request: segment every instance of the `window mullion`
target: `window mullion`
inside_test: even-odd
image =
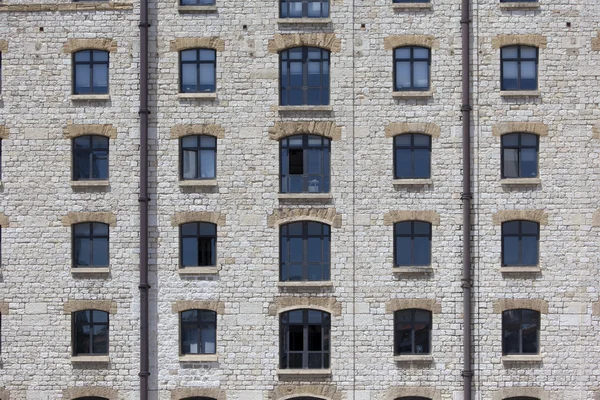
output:
[[[309,333],[308,328],[308,313],[307,309],[302,311],[303,315],[303,341],[302,358],[302,362],[303,368],[308,368],[308,337]]]

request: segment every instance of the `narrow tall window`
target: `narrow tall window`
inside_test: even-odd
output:
[[[317,222],[304,221],[285,224],[280,227],[280,280],[285,282],[290,281],[326,281],[330,279],[330,229],[329,225]]]
[[[181,267],[212,266],[216,266],[216,225],[211,223],[199,222],[193,222],[180,225],[181,255]]]
[[[108,94],[109,63],[109,52],[100,50],[83,50],[73,53],[74,74],[73,85],[73,94]]]
[[[185,50],[180,52],[180,93],[208,93],[216,91],[216,53],[215,49],[198,48],[196,49]]]
[[[504,266],[533,266],[538,265],[539,243],[539,223],[530,221],[510,221],[502,223],[502,257]]]
[[[280,105],[284,106],[295,105],[329,105],[329,62],[330,54],[328,50],[312,47],[299,47],[282,51],[280,54]]]
[[[394,237],[395,241],[394,252],[395,266],[426,266],[431,264],[431,224],[427,222],[417,221],[407,221],[394,224]]]
[[[297,135],[282,139],[280,143],[281,193],[304,193],[308,192],[317,193],[328,193],[330,190],[330,140],[321,136],[311,135]]]
[[[525,178],[536,177],[538,174],[538,154],[539,148],[537,135],[524,133],[513,133],[511,134],[506,134],[502,136],[502,178]]]
[[[280,315],[280,369],[324,369],[329,368],[330,354],[330,314],[316,310],[305,309],[285,312]]]
[[[93,135],[87,135],[78,137],[73,139],[73,180],[103,180],[108,179],[108,163],[109,141],[108,137]]]
[[[180,147],[181,151],[180,155],[181,165],[180,164],[181,178],[184,180],[210,179],[215,179],[216,175],[216,138],[212,136],[202,135],[196,135],[192,136],[187,136],[180,139]]]
[[[395,327],[394,334],[394,355],[413,354],[431,354],[431,312],[427,310],[415,309],[407,309],[394,312],[394,323]]]
[[[108,354],[109,332],[109,313],[98,310],[85,310],[76,312],[72,314],[73,322],[73,355],[99,355]]]
[[[280,0],[280,18],[325,18],[329,16],[329,0]]]
[[[77,268],[82,267],[108,267],[109,263],[109,227],[107,224],[95,222],[86,222],[72,225],[73,235],[73,267]]]
[[[509,46],[501,48],[501,90],[536,90],[538,87],[538,48],[534,47],[517,45],[518,46]]]
[[[518,354],[539,354],[540,313],[538,311],[526,309],[505,310],[502,315],[502,341],[503,355]]]
[[[200,310],[195,309],[180,312],[181,346],[181,354],[216,354],[216,312],[208,310]]]
[[[430,168],[431,160],[431,137],[423,134],[405,134],[394,137],[394,179],[401,179],[429,178],[431,175]]]
[[[394,49],[394,91],[408,91],[429,90],[430,86],[430,68],[431,60],[429,48],[414,46],[407,46]]]

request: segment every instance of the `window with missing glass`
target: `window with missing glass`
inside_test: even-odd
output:
[[[181,345],[180,351],[182,355],[191,354],[216,354],[216,312],[209,310],[192,309],[184,311],[180,313]]]
[[[427,266],[431,264],[431,223],[420,221],[407,221],[405,222],[399,222],[394,224],[394,261],[395,266]]]
[[[302,221],[281,225],[280,230],[280,281],[286,282],[291,281],[330,281],[330,226],[322,223],[309,221]]]
[[[313,135],[295,135],[280,140],[280,189],[281,193],[328,193],[330,190],[330,156],[331,148],[330,139],[321,136]]]
[[[525,133],[511,133],[502,136],[502,178],[532,178],[538,176],[538,163],[539,141],[537,135]]]
[[[432,325],[431,316],[431,312],[427,310],[417,309],[406,309],[394,312],[394,355],[417,354],[431,354],[431,329]]]
[[[520,354],[539,354],[540,312],[528,309],[514,309],[505,311],[502,313],[502,343],[503,355]]]
[[[303,309],[290,311],[280,314],[280,369],[326,369],[330,367],[330,314],[319,310]]]
[[[216,91],[216,52],[214,49],[200,48],[186,50],[180,51],[179,56],[180,60],[180,93],[210,93]]]
[[[98,310],[84,310],[72,313],[73,333],[73,355],[104,355],[108,354],[109,348],[109,315],[107,312]]]
[[[530,46],[524,46],[518,45],[516,46],[509,46],[501,48],[501,90],[537,90],[538,86],[538,48]]]
[[[216,0],[180,0],[180,5],[185,6],[211,6],[216,4]]]
[[[98,222],[85,222],[72,225],[73,239],[73,268],[109,267],[109,225]]]
[[[108,179],[108,164],[109,140],[107,137],[94,135],[87,135],[74,138],[72,142],[73,150],[73,180],[77,181],[84,180],[104,180]]]
[[[73,94],[108,94],[109,72],[109,52],[101,50],[84,50],[73,53]]]
[[[216,179],[216,148],[217,142],[215,137],[206,135],[195,135],[193,136],[187,136],[180,139],[180,162],[181,180]]]
[[[280,18],[325,18],[329,16],[329,0],[280,0]]]
[[[502,254],[503,266],[534,266],[538,265],[539,246],[539,223],[530,221],[519,220],[515,221],[510,221],[502,223]]]
[[[403,134],[394,137],[394,179],[407,179],[430,178],[431,174],[431,136],[422,134]]]
[[[182,268],[188,267],[209,266],[216,266],[216,225],[211,223],[201,222],[193,222],[180,225],[180,240],[181,257],[180,262]]]
[[[394,51],[394,91],[417,91],[421,90],[425,91],[430,89],[430,73],[431,57],[429,48],[416,46],[397,47]]]
[[[324,49],[313,47],[299,47],[286,50],[280,52],[280,105],[284,106],[301,105],[329,105],[329,88],[330,76],[329,72],[330,56],[330,52]]]

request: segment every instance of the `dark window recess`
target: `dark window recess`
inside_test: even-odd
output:
[[[108,94],[109,70],[109,52],[100,50],[83,50],[73,53],[73,94]]]
[[[429,90],[430,86],[430,71],[431,57],[429,48],[415,46],[399,47],[394,50],[394,91],[410,91]]]
[[[73,180],[103,180],[108,179],[108,165],[109,139],[103,136],[89,135],[77,137],[73,139]]]
[[[216,91],[216,51],[212,49],[199,48],[197,49],[184,50],[179,53],[180,59],[180,93],[208,93]]]
[[[197,222],[193,222],[180,225],[181,255],[181,267],[212,266],[216,266],[216,225],[211,223]]]
[[[431,264],[431,224],[427,222],[417,221],[407,221],[394,224],[394,258],[396,266],[427,266]]]
[[[280,280],[284,282],[291,281],[326,281],[330,280],[330,229],[329,225],[317,222],[304,221],[281,225],[280,230]]]
[[[501,90],[536,90],[538,87],[538,48],[534,47],[516,45],[518,46],[509,46],[501,48]]]
[[[430,311],[418,309],[407,309],[394,312],[394,323],[395,327],[394,334],[394,355],[413,354],[431,354],[431,328],[432,324]]]
[[[328,313],[316,310],[302,309],[285,312],[280,315],[280,369],[326,369],[330,367],[330,314]]]
[[[109,263],[109,227],[107,224],[95,222],[86,222],[72,225],[73,237],[73,265],[75,268],[82,267],[108,267]]]
[[[108,354],[109,332],[109,313],[98,310],[85,310],[72,313],[73,323],[73,355],[85,355],[87,354],[102,355]]]
[[[330,140],[321,136],[311,135],[295,135],[281,140],[280,145],[280,149],[281,193],[328,193],[330,190]]]
[[[329,16],[329,0],[280,0],[280,18],[325,18]]]
[[[431,137],[423,134],[405,134],[394,137],[394,179],[429,178],[431,167]]]
[[[503,355],[518,354],[539,354],[540,313],[538,311],[526,309],[516,309],[504,311],[502,315],[502,339]]]
[[[215,179],[216,175],[216,138],[212,136],[202,135],[187,136],[180,139],[180,147],[181,151],[180,156],[181,163],[180,167],[181,175],[181,179],[186,180],[209,179]]]
[[[180,315],[181,337],[181,354],[216,354],[216,312],[208,310],[200,310],[194,309],[181,312]]]
[[[524,178],[537,177],[538,173],[538,161],[539,143],[537,135],[524,133],[514,133],[502,135],[502,178]]]
[[[538,265],[539,246],[539,224],[531,221],[510,221],[502,223],[502,257],[504,266],[534,266]]]
[[[297,105],[329,105],[329,84],[330,80],[329,65],[330,52],[324,49],[311,47],[298,47],[280,52],[280,105],[284,106]]]
[[[180,5],[185,6],[197,6],[210,5],[214,5],[216,4],[215,0],[180,0]]]

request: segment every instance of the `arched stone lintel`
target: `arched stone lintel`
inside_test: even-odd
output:
[[[591,50],[594,51],[600,51],[600,31],[598,31],[597,36],[596,38],[592,38],[591,43]]]
[[[0,213],[0,228],[6,228],[10,226],[9,218],[4,213]]]
[[[116,226],[117,220],[115,215],[111,212],[70,212],[61,219],[63,226],[70,226],[74,224],[85,222],[99,222],[107,224],[112,227]]]
[[[68,139],[72,139],[76,137],[87,135],[98,135],[107,137],[111,139],[117,139],[117,130],[113,125],[109,124],[68,124],[65,128],[63,132],[64,137]]]
[[[110,314],[115,314],[117,311],[117,302],[110,300],[69,300],[64,303],[64,313],[68,314],[79,311],[88,310],[99,310],[107,312]]]
[[[93,396],[106,398],[110,400],[118,400],[118,391],[115,389],[107,387],[74,387],[63,390],[63,400],[73,400],[77,399],[81,397],[93,397]]]
[[[273,227],[292,222],[307,220],[311,220],[328,224],[336,228],[340,228],[342,223],[342,218],[340,214],[338,214],[334,208],[299,208],[289,209],[285,208],[275,210],[272,214],[267,217],[267,223],[269,227]]]
[[[342,127],[335,124],[335,121],[296,121],[294,122],[276,122],[274,126],[269,129],[269,138],[272,140],[280,140],[283,138],[299,134],[311,134],[323,136],[335,141],[340,140],[342,133]]]
[[[430,223],[435,226],[438,226],[440,223],[440,215],[436,211],[430,210],[402,210],[398,211],[390,211],[384,215],[384,225],[389,226],[394,224],[398,222],[411,221],[425,221]]]
[[[336,298],[330,297],[281,297],[276,299],[270,303],[268,311],[269,315],[273,316],[281,314],[283,312],[299,309],[316,309],[327,312],[334,316],[341,316],[342,306],[340,302],[338,302]]]
[[[335,53],[341,52],[341,40],[336,38],[335,33],[307,33],[305,34],[297,33],[291,34],[275,34],[273,38],[268,41],[268,52],[273,53],[279,53],[279,52],[290,48],[306,46],[323,48]]]
[[[208,397],[213,398],[217,400],[226,400],[226,396],[225,391],[218,388],[201,388],[195,387],[193,388],[178,388],[171,391],[171,400],[179,400],[191,397]]]
[[[548,301],[541,299],[496,299],[493,303],[493,312],[498,314],[508,310],[517,309],[529,309],[537,311],[543,314],[548,314]]]
[[[599,227],[600,225],[600,210],[598,210],[594,212],[592,216],[592,226],[597,227]]]
[[[186,136],[195,135],[206,135],[213,136],[219,139],[224,138],[225,134],[225,130],[221,125],[215,124],[187,124],[185,125],[176,125],[171,128],[171,139],[178,139]]]
[[[542,122],[507,122],[505,123],[500,123],[493,126],[492,131],[492,136],[501,136],[505,134],[514,133],[529,133],[534,134],[540,136],[547,136],[549,131],[548,126]]]
[[[385,131],[385,136],[389,138],[399,135],[403,134],[412,133],[416,133],[425,134],[437,138],[440,136],[441,132],[439,125],[432,123],[393,123],[386,126]]]
[[[194,309],[206,310],[210,310],[215,312],[220,315],[224,314],[225,306],[222,301],[210,300],[183,300],[172,303],[172,313],[179,313],[183,311]]]
[[[442,310],[441,304],[434,299],[392,299],[386,303],[386,313],[393,313],[396,311],[407,309],[422,309],[430,311],[434,314],[440,314]]]
[[[176,213],[172,218],[172,226],[175,227],[185,223],[196,222],[206,222],[215,224],[219,226],[225,225],[226,221],[226,216],[220,212],[190,211]]]
[[[542,400],[548,400],[548,393],[541,388],[535,387],[511,387],[501,389],[493,393],[493,400],[503,400],[507,398],[523,396],[528,397],[533,397]]]
[[[410,46],[418,46],[425,47],[429,48],[433,50],[439,49],[440,45],[439,40],[432,35],[392,35],[384,38],[384,50],[392,50],[399,47]]]
[[[547,47],[547,39],[545,36],[537,34],[510,34],[506,35],[499,35],[492,39],[492,46],[495,50],[506,46],[517,45],[524,45],[531,46],[543,49]]]
[[[4,125],[0,125],[0,139],[7,139],[9,135],[9,129],[8,127]]]
[[[310,384],[306,385],[284,385],[276,386],[268,400],[290,400],[299,397],[314,397],[325,400],[342,400],[342,396],[340,392],[338,392],[337,387],[333,385],[321,384]]]
[[[541,225],[548,225],[548,215],[545,211],[541,210],[501,210],[494,214],[492,218],[493,225],[500,225],[505,222],[509,221],[520,220],[524,220],[537,222]]]
[[[385,400],[394,400],[400,397],[411,396],[417,396],[429,398],[433,400],[441,400],[441,395],[440,391],[434,388],[430,387],[393,387],[389,388],[386,394]]]
[[[4,53],[8,52],[8,41],[6,40],[0,40],[0,52]]]
[[[64,44],[63,49],[63,53],[73,53],[78,51],[91,49],[98,50],[102,50],[107,51],[112,53],[117,51],[117,43],[115,40],[107,38],[99,38],[95,39],[70,39]]]
[[[189,49],[198,48],[208,48],[213,49],[217,51],[224,51],[225,47],[225,43],[224,40],[218,37],[189,37],[187,38],[177,38],[170,42],[170,51],[181,51]]]
[[[9,303],[5,302],[0,302],[0,314],[3,315],[8,315],[10,310],[9,307]]]

